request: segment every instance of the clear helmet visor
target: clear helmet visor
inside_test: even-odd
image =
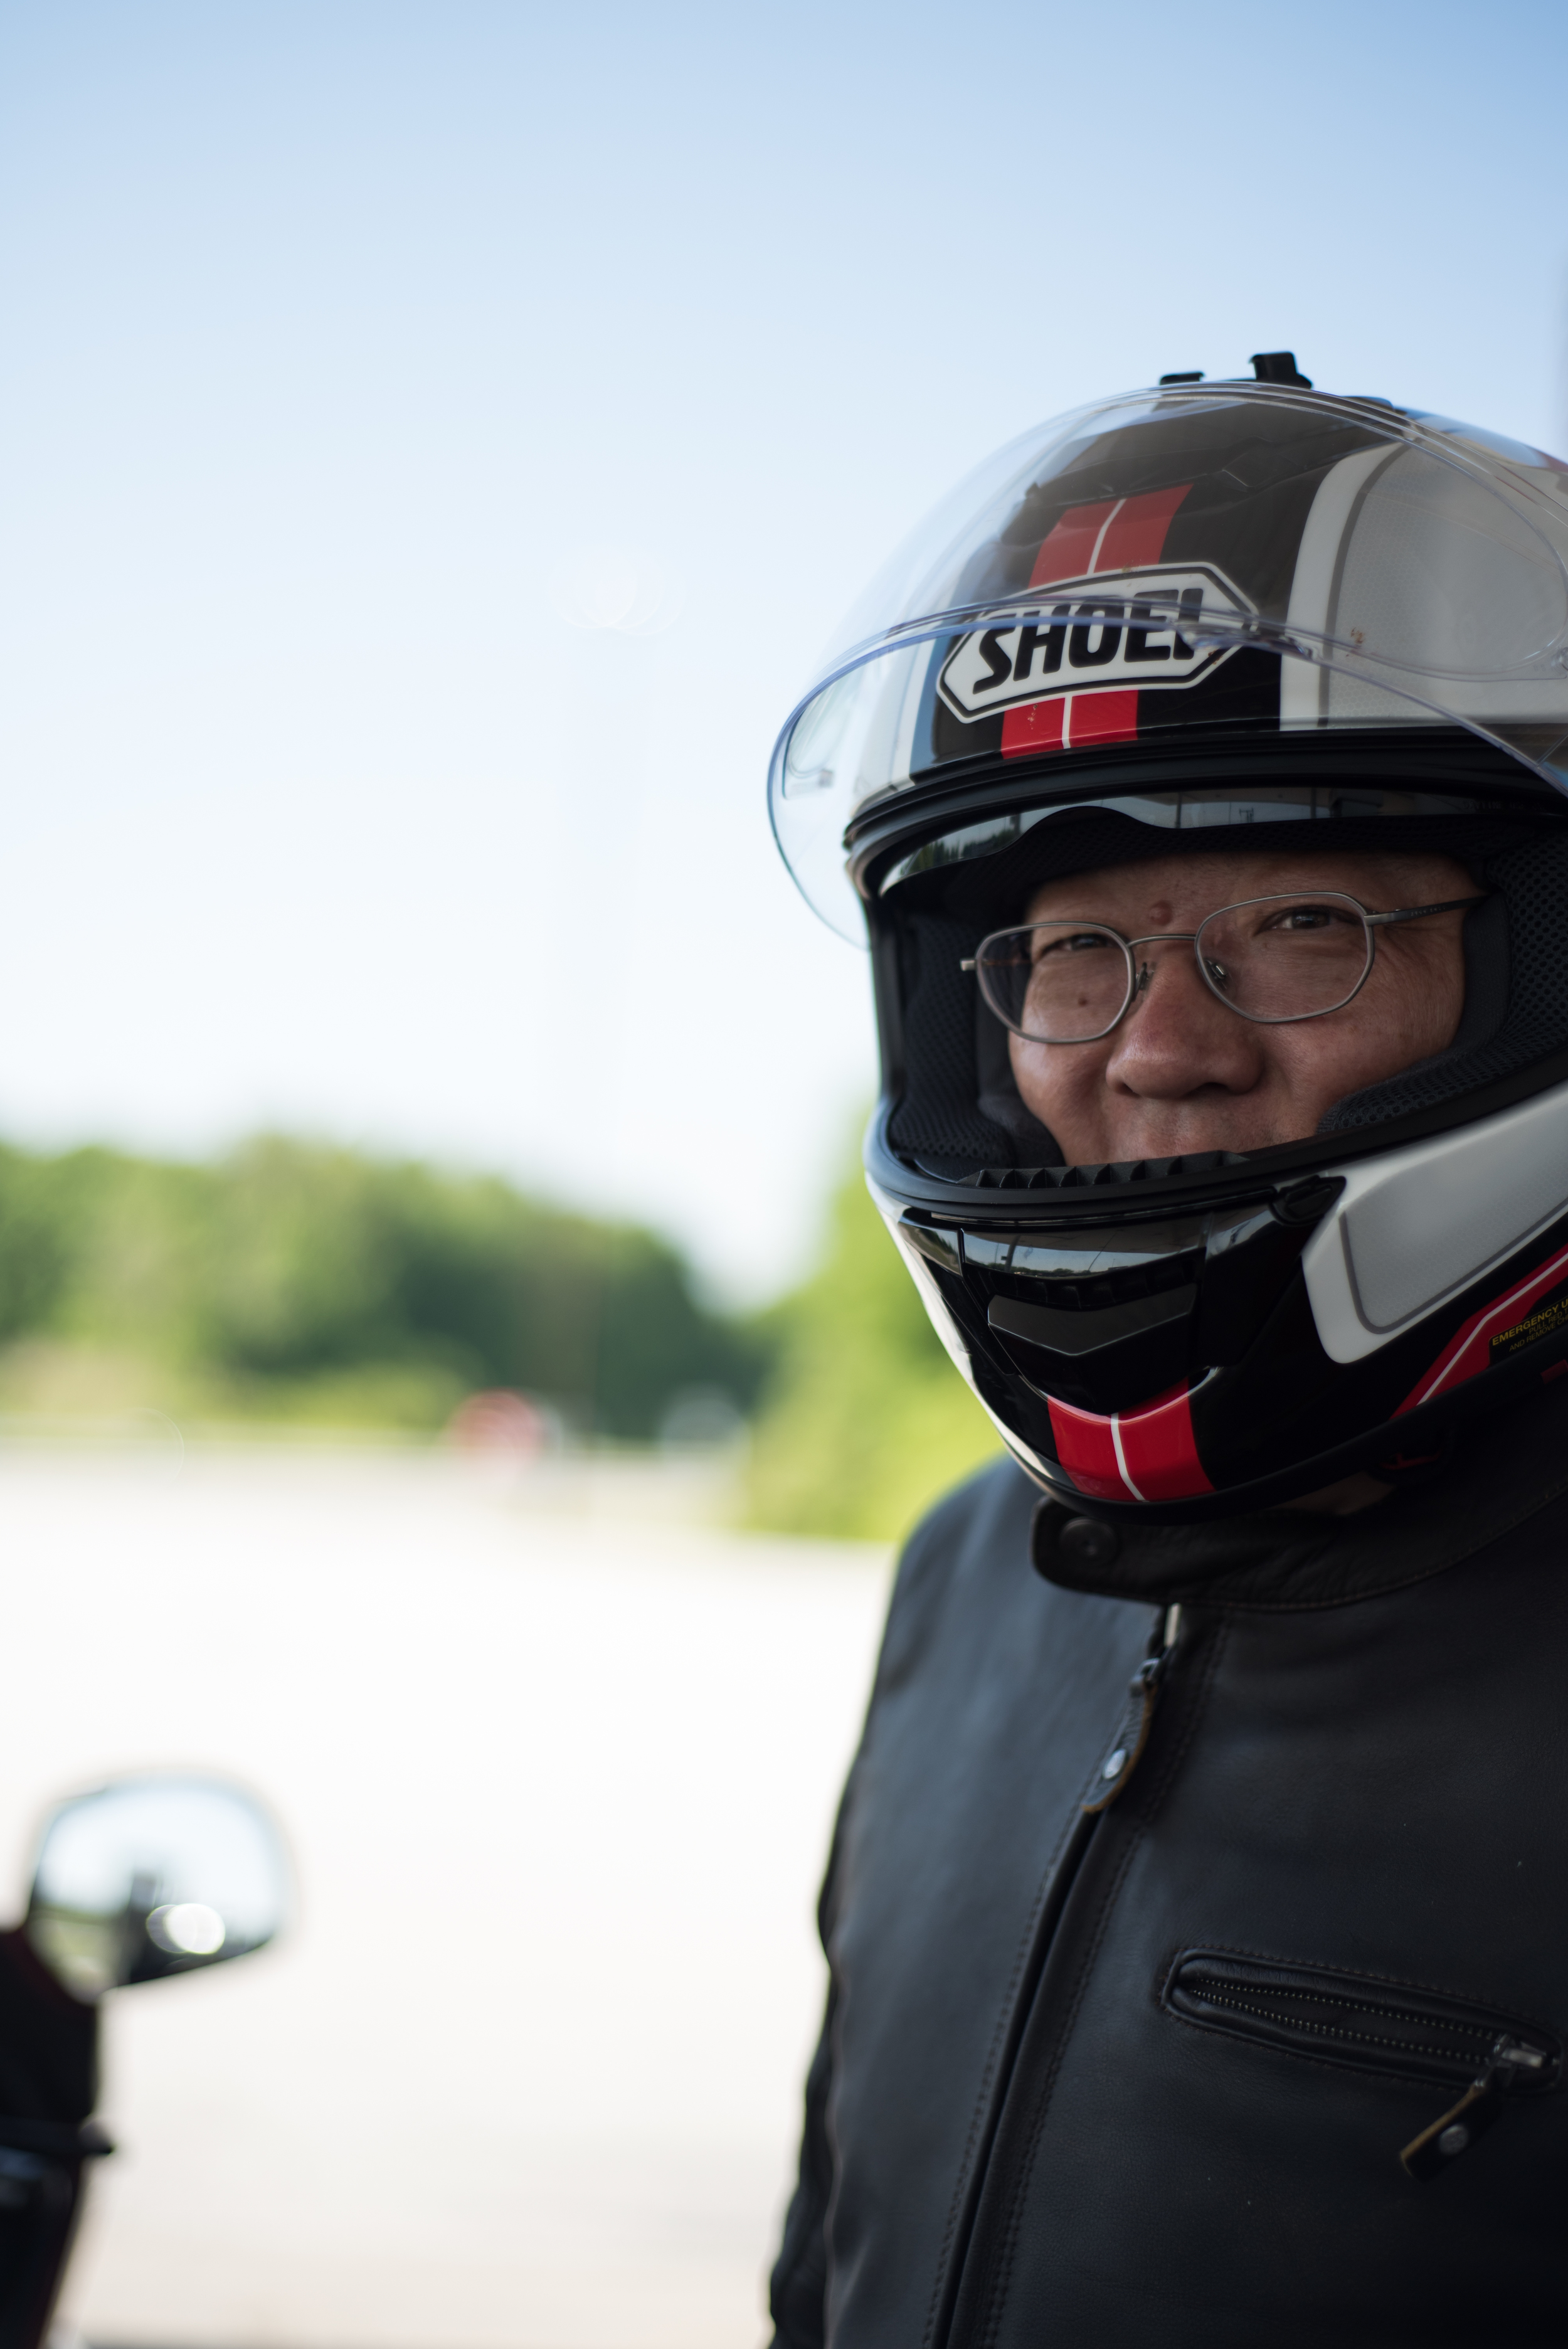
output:
[[[1227,385],[1131,395],[1058,419],[999,452],[919,530],[856,606],[779,738],[769,782],[772,822],[787,864],[814,908],[850,938],[865,935],[845,855],[856,824],[920,785],[985,788],[1007,765],[1134,742],[1177,750],[1204,739],[1321,735],[1455,723],[1509,752],[1532,772],[1568,791],[1568,467],[1537,451],[1430,415],[1269,386]]]

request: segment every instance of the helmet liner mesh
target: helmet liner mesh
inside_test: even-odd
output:
[[[1318,1131],[1325,1133],[1358,1131],[1414,1111],[1429,1109],[1520,1071],[1568,1043],[1568,836],[1554,831],[1525,845],[1512,848],[1481,864],[1480,875],[1501,897],[1508,916],[1506,1009],[1493,1033],[1471,1044],[1463,1021],[1459,1037],[1444,1054],[1342,1100],[1328,1112]]]

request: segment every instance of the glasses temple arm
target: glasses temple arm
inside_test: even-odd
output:
[[[1451,910],[1472,906],[1485,901],[1490,893],[1480,893],[1466,897],[1418,907],[1382,913],[1365,913],[1364,918],[1368,927],[1395,925]]]

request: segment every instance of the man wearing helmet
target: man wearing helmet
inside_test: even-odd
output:
[[[1175,383],[1074,415],[1008,449],[907,553],[782,735],[771,785],[779,844],[818,909],[871,938],[885,1083],[867,1146],[868,1180],[945,1342],[1014,1455],[937,1507],[906,1551],[822,1900],[830,1998],[772,2302],[783,2344],[1201,2344],[1542,2341],[1568,2327],[1554,2182],[1568,2149],[1568,1743],[1557,1692],[1568,1501],[1568,475],[1550,458],[1416,410],[1319,394],[1274,354],[1251,384]]]

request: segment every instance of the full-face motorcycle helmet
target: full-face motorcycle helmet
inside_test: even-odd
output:
[[[1174,380],[1074,412],[1006,448],[935,512],[873,585],[779,734],[769,787],[778,843],[809,902],[872,953],[883,1084],[864,1151],[869,1184],[954,1361],[1028,1474],[1079,1509],[1178,1520],[1274,1505],[1367,1467],[1428,1457],[1463,1419],[1568,1367],[1568,466],[1494,434],[1381,399],[1322,394],[1281,353],[1256,362],[1259,381]],[[1311,1137],[1277,1147],[1120,1164],[1072,1165],[1016,1091],[1004,1022],[976,955],[1045,882],[1153,855],[1258,846],[1266,824],[1271,846],[1446,852],[1474,874],[1477,901],[1464,916],[1465,1011],[1447,1050],[1336,1103]]]

